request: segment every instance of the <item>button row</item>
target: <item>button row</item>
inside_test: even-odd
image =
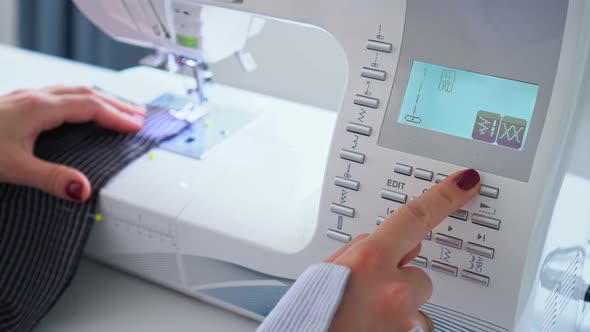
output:
[[[470,253],[493,259],[495,251],[494,249],[486,247],[470,242],[468,242],[466,246],[466,251]],[[461,249],[463,240],[438,233],[435,237],[435,241],[440,244],[459,249]],[[489,277],[485,276],[465,270],[463,270],[460,276],[464,279],[487,287],[489,284]],[[457,275],[458,268],[454,266],[436,261],[432,261],[431,268],[434,270],[448,275],[456,277]]]
[[[466,270],[462,270],[461,276],[463,279],[486,287],[489,286],[489,277]],[[450,276],[457,277],[458,268],[454,266],[437,261],[432,261],[431,266],[430,266],[433,270]],[[483,247],[473,243],[469,242],[466,248],[468,252],[470,252],[491,258],[493,257],[494,249]],[[351,241],[352,237],[348,234],[333,230],[328,230],[327,237],[340,242],[347,243]],[[423,268],[427,268],[428,259],[422,256],[418,256],[409,263]],[[436,241],[438,242],[445,235],[437,234]]]
[[[471,242],[467,242],[465,249],[469,253],[477,255],[491,259],[493,259],[495,254],[495,249],[487,247]],[[439,233],[435,237],[435,241],[440,244],[460,249],[462,248],[463,240],[453,237]],[[424,240],[432,241],[432,230],[424,238]]]
[[[434,172],[423,169],[417,168],[414,174],[415,177],[422,180],[423,180],[431,182],[434,174]],[[394,172],[404,175],[409,176],[411,176],[414,167],[400,163],[396,163],[394,167]]]
[[[385,71],[364,67],[361,71],[361,76],[367,78],[383,81],[385,81],[387,74]],[[379,107],[380,99],[359,95],[355,95],[354,104],[369,107],[375,109]],[[367,49],[387,53],[391,53],[393,49],[392,44],[374,40],[367,41]],[[343,149],[340,153],[340,158],[362,164],[365,162],[365,155],[363,154]],[[372,131],[371,127],[351,122],[347,126],[346,131],[366,136],[370,136]],[[360,182],[341,177],[336,177],[335,181],[335,185],[347,189],[358,191],[360,187]],[[340,204],[332,203],[330,209],[331,212],[352,218],[354,218],[355,213],[354,209]],[[337,231],[329,230],[327,234],[328,238],[346,243],[351,241],[351,235]],[[386,218],[379,217],[376,224],[381,224]]]
[[[481,185],[480,190],[480,195],[492,198],[497,199],[499,195],[499,189],[497,188],[485,185]],[[436,177],[435,182],[438,183],[442,181],[448,177],[448,175],[438,173]]]
[[[478,284],[488,288],[490,279],[489,277],[466,270],[461,270],[461,277],[465,280]],[[458,268],[454,266],[437,261],[433,260],[430,266],[433,270],[453,277],[457,277],[458,273]],[[428,264],[428,259],[422,256],[418,256],[412,260],[410,264],[423,268],[427,268]]]
[[[480,195],[485,196],[492,198],[497,199],[499,195],[499,189],[497,188],[485,185],[481,185],[480,191]],[[448,175],[438,173],[435,179],[435,182],[438,183],[442,181],[448,177]]]
[[[472,217],[472,223],[497,230],[501,229],[500,228],[501,220],[475,213]],[[381,192],[381,198],[403,204],[407,203],[407,195],[402,193],[383,189]],[[468,221],[469,212],[465,210],[459,209],[448,216],[450,217],[464,221]]]
[[[495,250],[492,248],[486,247],[472,242],[468,242],[465,249],[469,253],[485,257],[490,259],[494,259]],[[457,238],[446,235],[445,234],[437,233],[435,237],[435,241],[439,244],[458,249],[462,249],[463,241],[462,239]],[[430,232],[425,238],[425,240],[431,240],[432,232]]]

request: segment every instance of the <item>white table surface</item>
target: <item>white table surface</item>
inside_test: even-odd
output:
[[[34,331],[101,331],[124,332],[140,331],[144,332],[157,331],[254,331],[259,324],[254,321],[121,272],[109,268],[84,258],[79,270],[71,286],[56,305],[37,327]],[[19,88],[33,88],[56,84],[69,85],[93,85],[109,79],[113,71],[0,45],[0,95]],[[586,316],[580,331],[590,331],[590,315]]]

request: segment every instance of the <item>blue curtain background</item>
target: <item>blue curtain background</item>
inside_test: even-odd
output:
[[[124,44],[115,41],[96,28],[76,7],[70,0],[18,0],[19,30],[19,43],[21,47],[104,67],[115,69],[121,69],[135,66],[141,58],[152,51]]]

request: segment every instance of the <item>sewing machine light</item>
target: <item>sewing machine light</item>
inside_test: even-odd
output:
[[[182,62],[186,65],[188,66],[195,67],[198,65],[198,62],[195,60],[188,58],[182,58]]]

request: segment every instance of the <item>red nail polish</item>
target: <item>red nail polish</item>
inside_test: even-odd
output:
[[[480,178],[479,174],[476,170],[472,169],[469,169],[460,174],[455,180],[454,183],[461,189],[465,191],[467,191],[471,189],[480,182]]]
[[[82,197],[83,186],[81,182],[75,181],[71,181],[66,187],[66,192],[67,196],[73,200],[78,201],[80,201]]]

